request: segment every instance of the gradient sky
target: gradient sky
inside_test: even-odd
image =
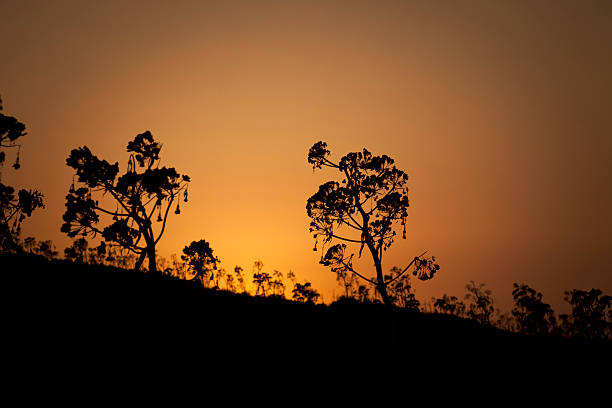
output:
[[[61,252],[70,240],[60,232],[65,196],[72,180],[65,160],[72,148],[87,144],[98,156],[126,167],[125,145],[137,134],[149,129],[163,145],[163,163],[191,176],[190,202],[178,217],[173,217],[158,250],[162,256],[178,253],[192,240],[207,239],[227,269],[239,264],[249,272],[254,261],[261,258],[267,270],[294,271],[300,279],[309,279],[329,302],[340,290],[332,273],[318,264],[320,252],[314,252],[304,205],[320,184],[335,175],[329,171],[313,173],[305,158],[310,145],[321,139],[327,142],[334,159],[365,147],[376,154],[389,154],[409,176],[411,206],[406,241],[398,240],[387,253],[385,269],[404,264],[424,249],[437,256],[442,268],[435,280],[413,285],[421,301],[446,293],[463,297],[468,280],[487,283],[499,307],[510,310],[512,282],[526,283],[540,291],[557,311],[564,311],[563,291],[571,288],[612,290],[612,133],[612,3],[605,1],[160,1],[1,1],[0,6],[0,90],[5,113],[19,118],[28,127],[18,173],[5,168],[2,180],[20,187],[38,187],[45,195],[47,205],[24,224],[23,235],[53,240]]]

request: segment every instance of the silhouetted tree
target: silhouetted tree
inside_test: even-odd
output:
[[[139,256],[134,268],[139,269],[146,256],[149,261],[149,272],[156,272],[156,246],[164,233],[171,206],[176,201],[175,214],[180,214],[180,198],[187,202],[187,184],[190,180],[189,176],[179,174],[174,168],[160,167],[160,159],[159,155],[162,145],[154,140],[152,134],[148,131],[137,136],[129,142],[126,149],[130,156],[126,172],[118,177],[119,169],[118,163],[112,164],[98,158],[85,146],[71,151],[66,163],[76,171],[77,181],[83,186],[77,187],[73,183],[66,198],[66,211],[63,216],[64,223],[61,230],[71,237],[100,234],[107,243],[117,245]],[[115,211],[104,207],[97,199],[92,198],[92,194],[111,197],[116,207]],[[101,214],[112,218],[112,222],[104,228],[98,226]],[[157,214],[156,221],[162,224],[157,233],[153,229],[153,217]],[[142,172],[137,172],[137,167],[142,168]]]
[[[0,250],[9,250],[22,251],[21,247],[17,243],[21,228],[22,223],[26,217],[29,217],[36,208],[44,208],[43,197],[42,193],[36,190],[31,190],[21,189],[16,193],[13,187],[6,185],[1,182],[1,171],[0,173]],[[12,167],[16,170],[20,169],[19,157],[21,146],[17,141],[26,135],[25,129],[25,125],[15,118],[2,114],[2,102],[0,98],[0,171],[6,159],[6,150],[17,148],[16,159]]]
[[[440,268],[433,257],[429,259],[423,257],[425,253],[413,258],[403,270],[388,279],[384,279],[382,262],[383,254],[391,245],[396,235],[395,224],[400,223],[403,227],[403,238],[406,237],[406,218],[409,205],[406,184],[408,176],[393,165],[394,160],[387,156],[373,156],[366,148],[361,152],[349,153],[335,163],[328,159],[330,153],[325,142],[317,142],[309,149],[308,162],[313,165],[313,169],[328,167],[340,171],[342,182],[330,181],[321,185],[316,193],[307,200],[307,213],[312,220],[309,230],[314,234],[316,251],[318,242],[322,241],[324,254],[320,262],[338,274],[349,272],[372,284],[381,296],[385,304],[392,305],[392,300],[388,293],[388,286],[413,267],[413,275],[422,280],[431,279]],[[347,254],[347,243],[359,244],[359,257],[366,246],[372,257],[375,269],[375,277],[371,279],[356,271],[353,265],[354,253]],[[335,240],[342,242],[330,246],[325,253],[325,246]],[[339,235],[345,230],[347,234]]]
[[[73,241],[71,246],[65,248],[64,253],[64,257],[69,260],[76,262],[80,262],[83,263],[87,261],[87,255],[88,243],[86,239],[82,237]]]
[[[461,301],[455,296],[450,296],[445,294],[440,298],[434,299],[433,307],[436,312],[448,314],[456,316],[463,316],[466,308],[465,304]]]
[[[206,287],[208,287],[210,281],[214,279],[214,273],[217,269],[218,264],[220,260],[214,256],[213,251],[208,242],[204,240],[197,241],[194,241],[183,249],[183,255],[181,257],[188,267],[189,271],[193,274],[193,280],[199,280]]]
[[[556,328],[556,319],[553,311],[550,305],[543,302],[541,293],[531,288],[527,285],[514,283],[512,294],[515,303],[511,313],[515,320],[520,333],[525,334],[534,335],[549,334]]]
[[[467,305],[467,315],[468,317],[477,321],[482,324],[490,325],[492,316],[494,312],[493,301],[490,290],[484,288],[485,284],[476,285],[474,281],[470,281],[466,286],[468,292],[464,298],[470,302]]]
[[[564,332],[567,336],[591,340],[601,340],[605,339],[612,340],[612,297],[604,294],[600,289],[591,289],[590,291],[574,289],[570,291],[566,291],[564,299],[573,307],[570,315],[560,315]]]

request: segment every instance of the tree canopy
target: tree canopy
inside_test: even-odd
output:
[[[106,242],[125,248],[138,256],[136,268],[140,267],[146,256],[149,260],[149,271],[156,271],[155,248],[165,230],[170,210],[174,204],[175,214],[180,214],[180,201],[188,202],[187,186],[190,181],[190,176],[179,174],[175,168],[162,166],[159,154],[163,145],[155,141],[151,133],[147,131],[138,135],[127,144],[126,150],[130,155],[126,171],[120,175],[118,162],[112,164],[95,156],[87,146],[73,149],[66,161],[67,165],[75,170],[77,185],[73,181],[66,199],[66,210],[63,216],[64,223],[60,229],[71,237],[100,234]],[[116,208],[107,207],[99,201],[104,197],[109,197]],[[105,227],[99,226],[103,215],[113,218]],[[157,214],[156,220],[161,226],[155,230],[152,219]]]

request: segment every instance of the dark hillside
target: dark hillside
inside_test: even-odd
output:
[[[270,358],[280,355],[287,357],[288,364],[299,356],[321,354],[342,358],[362,354],[382,355],[384,360],[401,359],[457,359],[467,362],[481,361],[487,364],[511,364],[518,358],[552,362],[575,356],[580,360],[589,356],[609,361],[610,345],[583,344],[559,338],[530,338],[481,326],[472,321],[448,316],[416,313],[390,312],[380,305],[367,305],[344,301],[328,305],[306,305],[282,299],[262,298],[205,289],[194,282],[107,267],[78,264],[62,260],[49,260],[36,255],[5,254],[0,257],[5,338],[9,339],[12,349],[42,358],[61,359],[68,357],[89,358],[154,355],[158,358],[219,355]]]

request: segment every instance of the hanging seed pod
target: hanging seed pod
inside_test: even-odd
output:
[[[313,250],[314,251],[316,252],[317,250],[317,244],[319,242],[315,240],[315,244]]]
[[[161,206],[160,204],[159,208],[157,220],[157,222],[159,222],[163,221],[161,215]]]
[[[188,188],[186,188],[184,192],[184,202],[188,202]]]
[[[20,147],[19,145],[18,150],[15,163],[13,164],[13,168],[16,170],[20,168]]]
[[[175,209],[175,214],[178,215],[180,214],[180,205],[177,201],[176,211]]]

